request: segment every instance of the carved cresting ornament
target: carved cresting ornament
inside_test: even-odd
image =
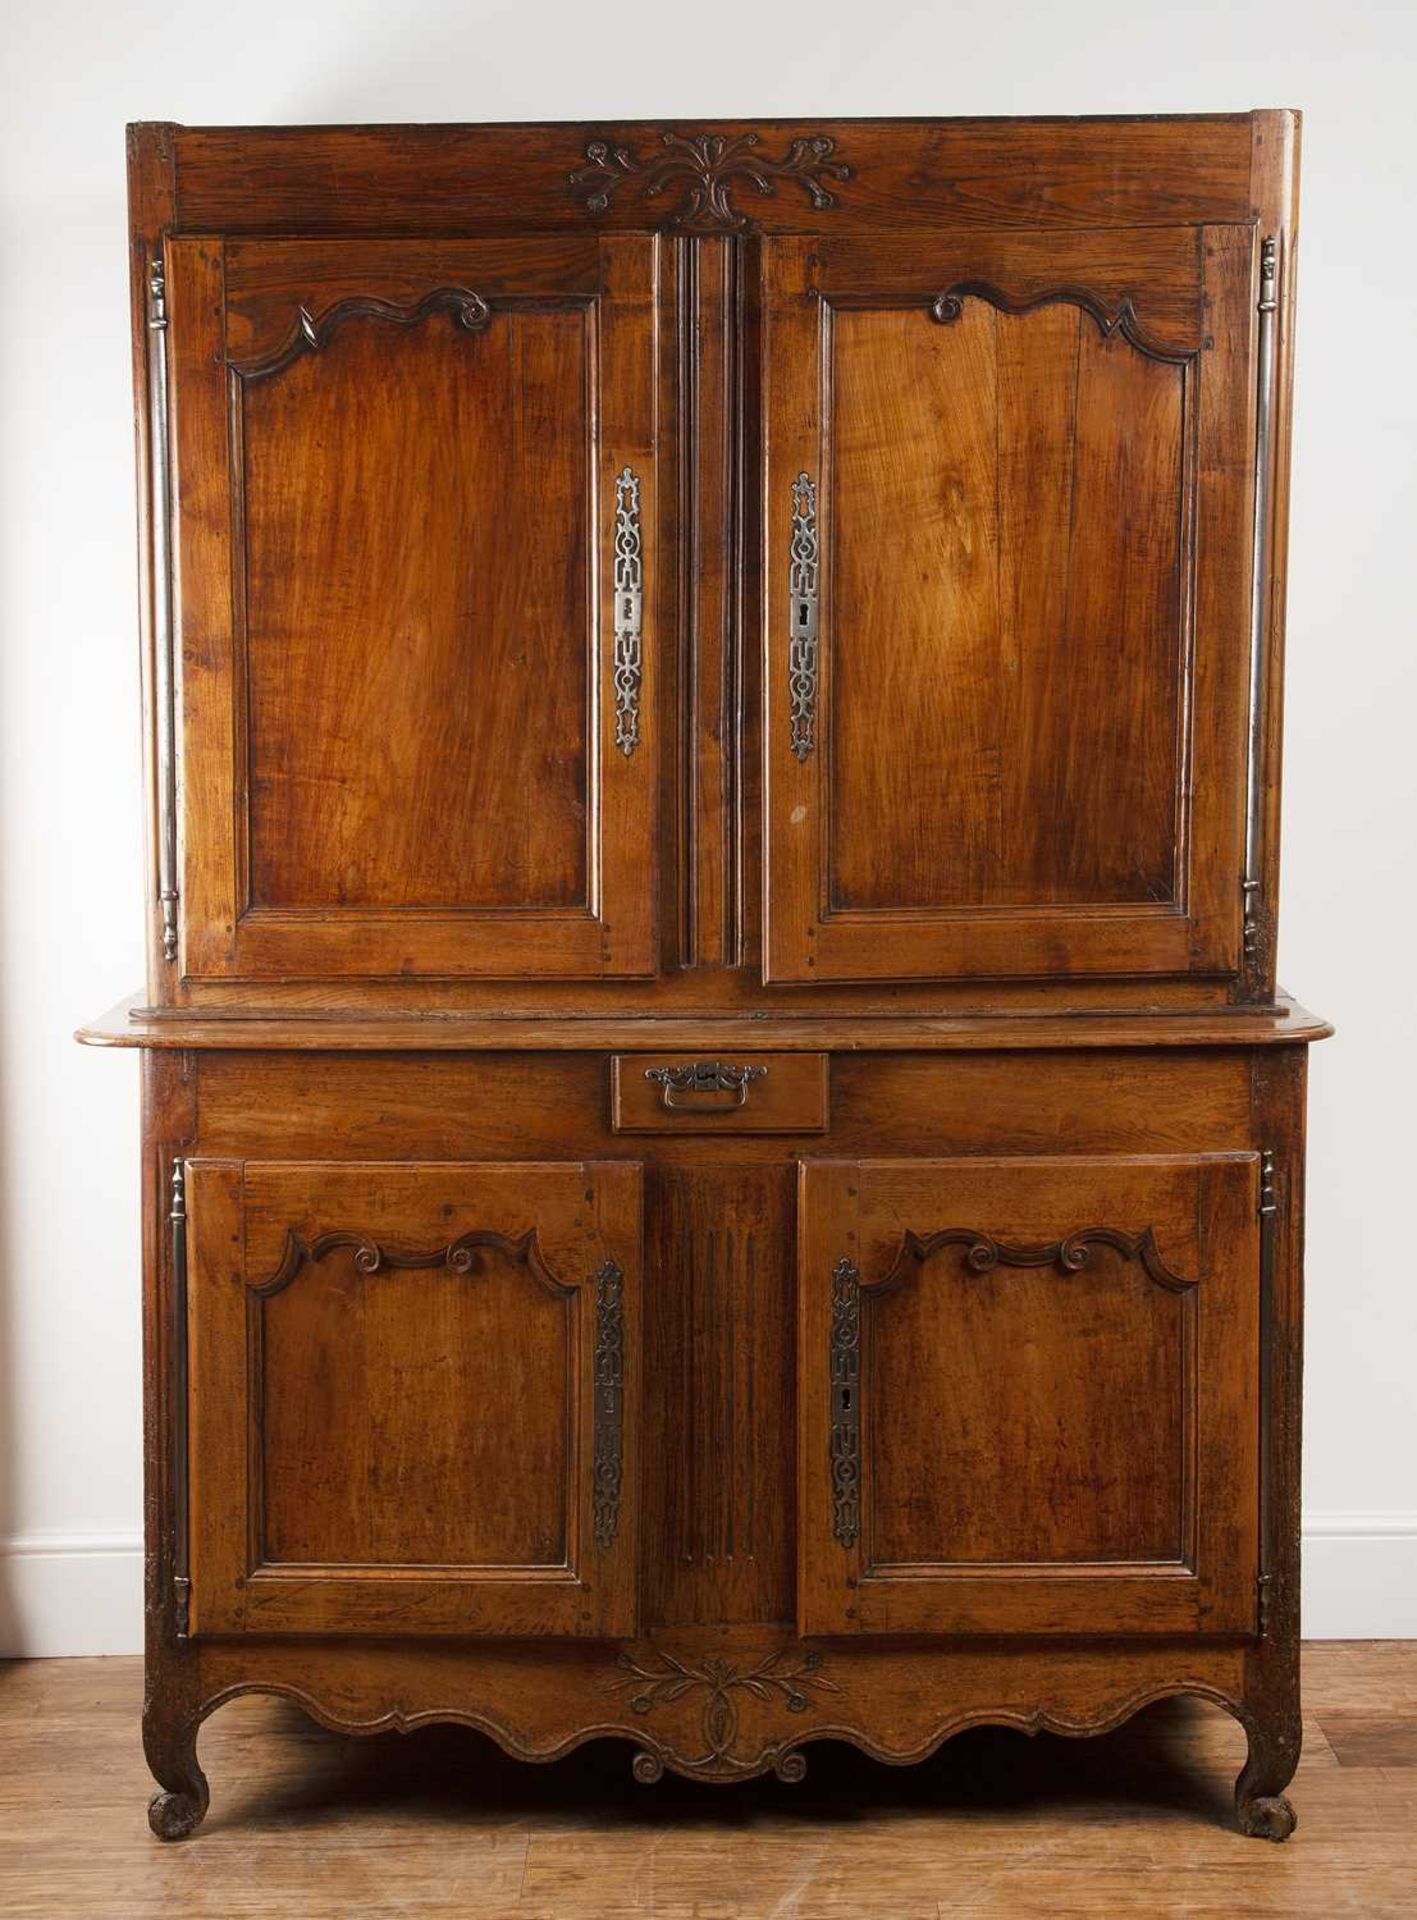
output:
[[[743,179],[762,197],[774,197],[778,180],[798,182],[816,209],[824,210],[836,204],[836,196],[826,182],[843,183],[851,178],[851,167],[831,159],[836,144],[832,137],[821,134],[793,139],[782,159],[772,159],[759,152],[760,136],[756,133],[683,135],[667,130],[662,136],[662,151],[644,161],[631,149],[599,138],[587,144],[584,164],[569,174],[569,184],[578,194],[588,187],[584,204],[593,215],[606,212],[616,191],[627,180],[636,181],[648,201],[677,186],[681,192],[679,203],[664,225],[681,230],[739,230],[751,224],[730,198],[730,182]]]
[[[407,329],[418,328],[436,314],[448,313],[458,329],[474,334],[487,328],[492,318],[492,308],[482,295],[465,287],[446,286],[435,288],[416,301],[403,304],[372,295],[359,295],[341,301],[316,317],[303,303],[297,307],[293,325],[283,342],[264,356],[242,360],[228,357],[225,364],[248,385],[271,378],[308,353],[318,353],[325,349],[334,335],[351,321],[375,321]]]
[[[308,1264],[316,1265],[337,1251],[351,1250],[356,1271],[367,1276],[402,1270],[425,1270],[443,1267],[458,1275],[477,1277],[485,1271],[485,1250],[497,1253],[519,1267],[555,1298],[570,1295],[575,1289],[560,1282],[545,1263],[533,1228],[515,1239],[494,1231],[476,1230],[465,1233],[446,1245],[429,1249],[401,1249],[379,1243],[366,1233],[346,1230],[330,1231],[308,1240],[294,1229],[288,1229],[281,1260],[276,1270],[264,1280],[252,1283],[251,1291],[264,1296],[273,1296],[291,1284]]]
[[[1087,287],[1059,286],[1016,297],[985,281],[961,280],[931,299],[927,308],[933,320],[947,327],[962,319],[966,299],[981,300],[1006,316],[1022,316],[1053,305],[1071,305],[1090,315],[1104,341],[1118,336],[1146,357],[1167,364],[1185,366],[1197,357],[1197,349],[1170,346],[1152,337],[1140,323],[1132,298],[1126,297],[1113,307]]]

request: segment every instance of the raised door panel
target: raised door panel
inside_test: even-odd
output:
[[[166,259],[181,677],[180,967],[188,979],[640,975],[654,971],[658,727],[652,723],[657,242],[645,236],[553,242],[174,241]]]
[[[1200,1157],[805,1163],[801,1182],[799,1393],[799,1626],[809,1633],[1235,1633],[1253,1630],[1256,1602],[1259,1334],[1258,1161],[1251,1153]]]
[[[766,350],[770,396],[766,518],[767,975],[776,980],[1233,972],[1240,958],[1251,505],[1253,237],[1248,228],[1008,235],[941,233],[771,244],[767,251]]]
[[[193,1631],[623,1635],[635,1628],[636,1438],[640,1384],[640,1171],[630,1163],[568,1165],[194,1163],[187,1170]]]

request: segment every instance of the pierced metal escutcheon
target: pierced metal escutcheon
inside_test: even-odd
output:
[[[816,745],[816,699],[818,672],[818,588],[820,553],[818,536],[816,487],[805,470],[798,475],[792,486],[793,513],[790,551],[788,685],[790,710],[791,750],[800,763],[805,761]]]
[[[662,1106],[669,1110],[720,1111],[727,1113],[742,1107],[746,1102],[750,1083],[765,1076],[769,1069],[761,1063],[741,1066],[714,1061],[691,1063],[675,1067],[654,1067],[645,1070],[645,1078],[660,1085]],[[721,1102],[715,1096],[732,1093],[733,1099]]]
[[[614,687],[616,707],[616,747],[628,759],[635,751],[640,739],[640,715],[639,700],[642,675],[641,633],[643,602],[643,561],[640,520],[640,480],[628,464],[615,479],[614,592]]]
[[[830,1459],[835,1537],[844,1547],[853,1548],[859,1535],[861,1520],[861,1277],[857,1265],[845,1255],[833,1269],[833,1311],[830,1360],[831,1402]]]
[[[596,1277],[596,1342],[594,1358],[595,1413],[594,1418],[594,1531],[597,1544],[606,1549],[614,1543],[619,1529],[622,1486],[622,1441],[625,1356],[624,1337],[623,1271],[613,1258],[606,1260]]]

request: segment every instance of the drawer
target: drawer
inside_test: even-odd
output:
[[[734,1053],[701,1060],[678,1054],[619,1054],[611,1060],[611,1113],[616,1132],[811,1133],[826,1131],[828,1111],[828,1056],[822,1053]]]

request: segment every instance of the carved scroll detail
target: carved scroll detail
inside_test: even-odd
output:
[[[445,1268],[458,1275],[475,1275],[483,1271],[482,1250],[498,1252],[523,1269],[548,1292],[560,1298],[576,1291],[556,1279],[540,1252],[535,1228],[514,1239],[493,1231],[475,1229],[440,1247],[428,1250],[409,1250],[383,1246],[366,1234],[345,1230],[326,1232],[309,1241],[290,1228],[279,1267],[267,1279],[252,1284],[251,1290],[269,1298],[291,1284],[307,1264],[317,1264],[339,1249],[352,1249],[355,1269],[367,1275],[396,1270]]]
[[[1079,307],[1095,321],[1104,340],[1118,334],[1143,355],[1166,364],[1183,365],[1195,359],[1197,350],[1167,347],[1148,334],[1139,322],[1132,299],[1125,296],[1117,307],[1111,309],[1097,294],[1083,287],[1065,285],[1016,299],[989,282],[974,280],[958,281],[930,301],[930,317],[944,325],[961,319],[966,298],[980,299],[1004,314],[1018,316],[1052,305],[1063,304]]]
[[[284,343],[268,355],[245,361],[228,358],[226,364],[249,385],[269,378],[285,369],[305,353],[323,350],[338,330],[353,319],[376,320],[408,329],[420,326],[436,313],[450,312],[455,325],[468,332],[480,332],[491,322],[492,310],[486,298],[469,289],[448,286],[432,290],[415,303],[401,304],[375,296],[357,296],[341,301],[316,318],[304,304],[297,307],[296,322]]]
[[[788,671],[790,709],[791,751],[803,763],[815,747],[815,722],[818,673],[818,607],[819,553],[816,489],[807,472],[800,472],[792,487],[793,509],[789,577],[789,638]]]
[[[779,179],[799,182],[814,207],[822,211],[836,205],[836,197],[825,182],[842,183],[851,178],[851,168],[830,158],[836,146],[833,138],[822,135],[793,139],[784,158],[775,161],[756,151],[761,137],[755,132],[725,135],[663,133],[663,153],[643,162],[631,149],[596,139],[587,144],[584,164],[569,175],[569,184],[578,191],[590,187],[584,203],[589,213],[605,213],[616,190],[629,178],[642,184],[644,198],[651,199],[682,182],[681,202],[665,224],[676,229],[742,229],[749,221],[731,202],[730,181],[744,179],[762,197],[774,197]]]
[[[701,1687],[707,1691],[701,1725],[706,1750],[693,1758],[674,1756],[677,1765],[714,1776],[759,1770],[760,1759],[738,1760],[731,1752],[738,1735],[738,1709],[734,1695],[745,1692],[762,1702],[781,1697],[790,1712],[804,1713],[812,1706],[812,1693],[838,1693],[839,1687],[821,1674],[821,1654],[785,1648],[777,1650],[745,1672],[717,1656],[694,1668],[658,1648],[651,1656],[659,1665],[651,1667],[626,1651],[618,1655],[612,1686],[636,1688],[629,1705],[636,1714],[647,1714],[660,1704],[671,1704]],[[777,1763],[779,1778],[798,1782],[805,1774],[805,1761],[790,1749]],[[653,1755],[636,1758],[635,1777],[646,1784],[658,1778],[664,1769]]]
[[[639,696],[642,674],[641,634],[643,599],[643,568],[640,517],[640,481],[628,465],[615,479],[616,497],[614,552],[614,682],[616,705],[616,746],[627,759],[633,754],[640,740]]]
[[[999,1241],[977,1229],[946,1229],[923,1238],[908,1229],[891,1272],[868,1290],[880,1294],[897,1284],[943,1248],[954,1245],[965,1248],[964,1262],[971,1271],[982,1274],[998,1268],[1038,1268],[1056,1266],[1062,1273],[1078,1273],[1090,1266],[1094,1247],[1105,1246],[1140,1264],[1149,1278],[1164,1289],[1177,1293],[1189,1290],[1196,1283],[1178,1275],[1163,1262],[1152,1227],[1134,1235],[1106,1227],[1086,1227],[1054,1243],[1022,1244]]]
[[[831,1404],[830,1459],[833,1493],[834,1535],[843,1546],[852,1547],[859,1536],[861,1501],[860,1435],[860,1272],[850,1258],[842,1257],[833,1271],[833,1312],[831,1342]]]
[[[614,1259],[607,1259],[596,1277],[596,1338],[594,1354],[594,1531],[597,1544],[603,1548],[612,1546],[618,1532],[621,1503],[624,1355],[623,1272]]]

